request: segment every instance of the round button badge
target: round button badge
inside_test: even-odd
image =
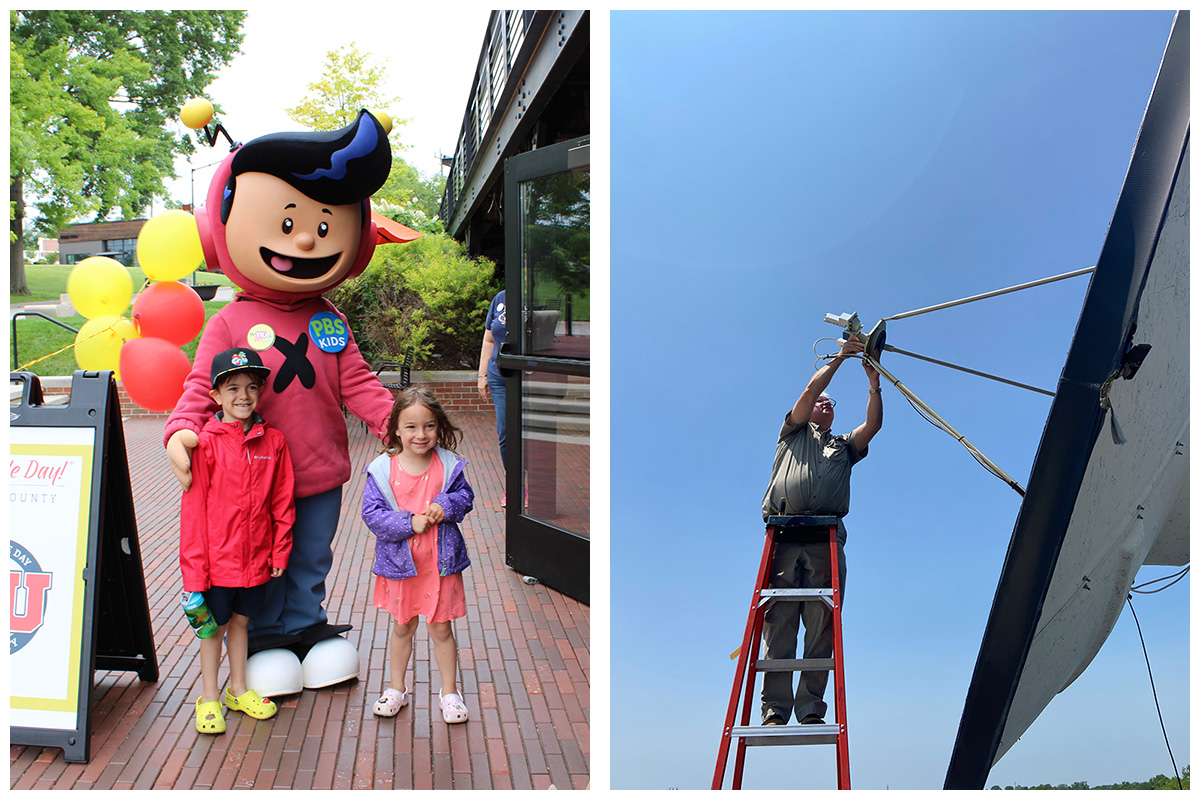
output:
[[[329,353],[336,353],[341,351],[346,347],[348,340],[348,330],[344,321],[336,314],[329,312],[320,312],[312,317],[309,322],[309,335],[313,342],[323,351]]]
[[[247,342],[250,347],[259,351],[264,351],[270,349],[276,338],[273,329],[268,325],[264,323],[260,323],[250,328],[247,334]]]

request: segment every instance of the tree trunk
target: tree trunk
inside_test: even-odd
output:
[[[10,290],[11,294],[27,295],[31,294],[27,284],[24,260],[24,237],[23,224],[24,218],[23,183],[19,174],[10,182],[10,199],[14,205],[10,225],[10,230],[15,238],[10,241]]]

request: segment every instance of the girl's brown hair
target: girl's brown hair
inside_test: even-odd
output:
[[[397,396],[387,422],[387,428],[383,441],[385,453],[394,455],[402,450],[402,444],[397,432],[399,416],[405,409],[418,404],[430,410],[437,424],[437,445],[451,451],[456,449],[462,438],[462,431],[452,422],[444,409],[433,393],[426,387],[411,386],[400,391]]]

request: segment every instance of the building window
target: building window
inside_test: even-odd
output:
[[[108,254],[113,258],[126,266],[133,266],[137,243],[137,238],[124,238],[122,239],[107,239],[103,241],[104,248],[104,252]]]

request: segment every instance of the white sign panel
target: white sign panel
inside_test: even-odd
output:
[[[10,452],[7,477],[10,521],[10,726],[57,729],[76,729],[83,654],[82,629],[86,585],[81,576],[86,565],[96,430],[89,428],[44,428],[10,427]]]

